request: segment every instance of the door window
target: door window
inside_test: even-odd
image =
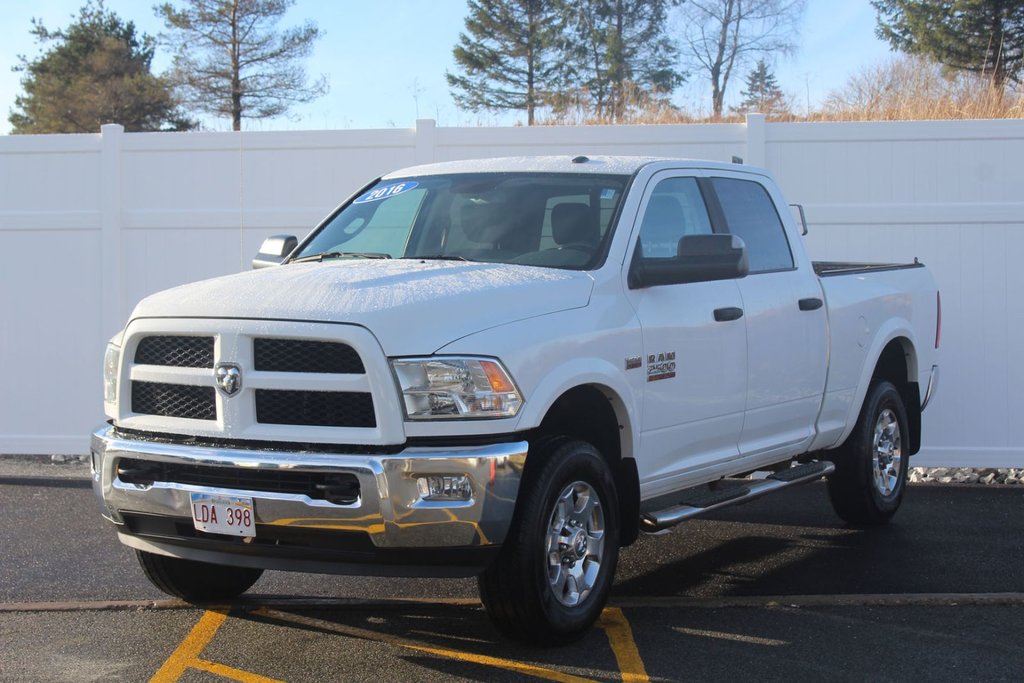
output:
[[[646,259],[659,259],[672,258],[677,255],[679,240],[686,235],[713,234],[707,210],[696,179],[692,177],[662,179],[655,187],[649,199],[640,228],[637,256]]]
[[[729,232],[742,238],[747,247],[750,273],[776,271],[793,269],[794,262],[784,228],[770,196],[762,185],[753,181],[716,177],[711,181],[725,217]]]

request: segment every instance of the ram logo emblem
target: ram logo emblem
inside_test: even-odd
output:
[[[242,385],[242,379],[241,368],[237,364],[229,363],[218,363],[215,368],[215,378],[218,389],[226,396],[230,397],[238,393]]]

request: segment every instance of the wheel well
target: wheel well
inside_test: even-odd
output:
[[[920,393],[917,381],[917,358],[912,344],[908,338],[898,337],[888,343],[880,355],[872,375],[872,381],[884,380],[893,383],[901,394],[909,423],[910,438],[909,455],[915,454],[920,450],[921,436],[921,418]]]
[[[639,504],[639,480],[636,465],[632,455],[632,438],[627,411],[618,396],[608,388],[594,385],[577,386],[563,394],[554,402],[535,432],[535,439],[562,436],[585,441],[595,446],[609,464],[617,484],[621,525],[621,546],[630,545],[638,536]]]

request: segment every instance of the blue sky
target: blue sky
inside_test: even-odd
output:
[[[296,107],[288,116],[266,121],[246,122],[246,128],[263,130],[412,127],[417,118],[433,118],[442,126],[513,125],[524,120],[524,115],[476,113],[458,110],[451,98],[443,73],[454,69],[451,51],[462,29],[466,8],[465,0],[390,0],[382,3],[363,0],[299,0],[283,21],[290,26],[312,18],[325,33],[305,65],[311,75],[326,74],[331,92],[313,103]],[[852,73],[886,59],[890,53],[887,46],[874,37],[875,14],[867,0],[809,0],[800,37],[800,49],[793,57],[777,59],[774,70],[782,88],[793,96],[799,110],[819,103],[829,90],[840,87]],[[19,55],[34,56],[39,52],[29,32],[33,16],[52,29],[66,26],[84,0],[0,0],[4,18],[0,25],[0,134],[9,132],[8,115],[20,90],[19,75],[11,71]],[[155,36],[164,28],[152,11],[153,2],[134,0],[107,0],[107,7],[135,23],[140,30]],[[675,99],[692,110],[709,110],[709,86],[696,73]],[[742,73],[729,87],[729,96],[734,102],[742,88]],[[158,72],[169,66],[169,55],[159,52],[153,69]],[[228,121],[212,119],[203,123],[213,130],[228,130]]]

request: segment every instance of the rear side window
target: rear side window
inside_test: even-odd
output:
[[[772,200],[763,186],[755,182],[730,178],[711,178],[712,183],[722,209],[729,232],[742,238],[747,247],[751,273],[793,269],[794,262],[784,228]]]

